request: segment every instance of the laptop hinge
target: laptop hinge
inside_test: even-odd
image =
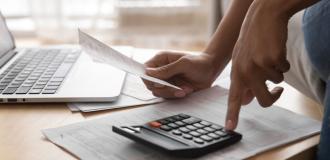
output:
[[[16,55],[17,51],[13,50],[11,50],[9,51],[3,55],[0,59],[0,68],[4,65],[15,55]]]

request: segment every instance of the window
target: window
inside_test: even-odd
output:
[[[78,27],[94,35],[99,35],[100,38],[116,44],[124,44],[135,45],[145,47],[167,47],[168,44],[172,45],[182,43],[180,42],[191,43],[203,43],[209,38],[211,20],[210,9],[212,6],[211,0],[46,0],[0,0],[0,9],[5,16],[10,29],[13,31],[16,38],[25,37],[37,37],[43,40],[48,40],[58,43],[76,42],[76,30]]]

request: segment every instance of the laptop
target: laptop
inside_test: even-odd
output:
[[[50,47],[28,48],[16,48],[14,39],[6,24],[5,20],[0,11],[0,103],[15,103],[38,102],[108,102],[116,100],[120,94],[122,89],[126,73],[108,65],[95,62],[85,53],[78,48],[70,47]]]

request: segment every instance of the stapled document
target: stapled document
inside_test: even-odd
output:
[[[124,55],[112,48],[97,40],[91,36],[79,30],[79,43],[82,48],[87,54],[91,56],[94,61],[96,61],[107,64],[112,65],[112,66],[132,74],[140,77],[147,80],[167,86],[177,89],[182,89],[165,81],[149,76],[145,74],[145,66],[142,64]]]

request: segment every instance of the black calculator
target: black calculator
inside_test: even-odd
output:
[[[119,126],[121,127],[113,126],[112,129],[114,132],[138,142],[139,142],[148,146],[168,153],[175,156],[182,157],[191,157],[189,158],[197,157],[233,144],[241,140],[242,135],[234,131],[230,131],[226,130],[221,126],[205,120],[185,114],[180,114],[149,122],[145,124],[136,126]]]

